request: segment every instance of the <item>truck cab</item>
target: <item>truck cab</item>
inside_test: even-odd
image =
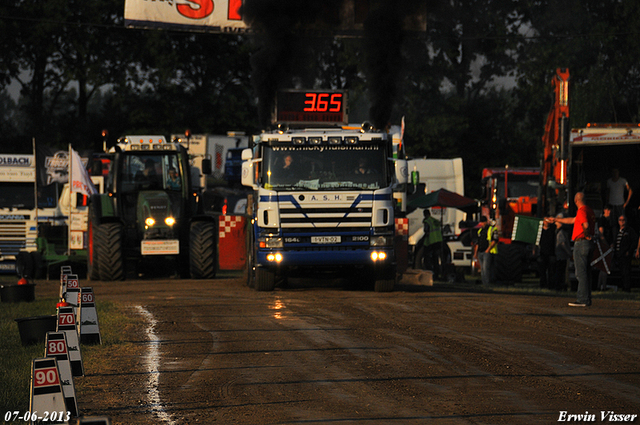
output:
[[[496,225],[502,242],[510,244],[514,221],[516,215],[536,216],[537,212],[537,204],[540,182],[540,169],[536,167],[506,167],[502,168],[484,168],[482,174],[482,197],[481,206],[483,215],[496,221]]]
[[[249,248],[250,267],[248,284],[259,290],[272,290],[276,282],[285,279],[294,272],[303,271],[309,272],[327,270],[354,273],[359,279],[372,283],[377,291],[389,291],[393,289],[396,273],[394,247],[394,211],[393,188],[397,179],[393,157],[391,139],[388,134],[370,130],[358,130],[329,127],[280,130],[262,133],[254,138],[254,148],[243,150],[242,183],[254,189],[252,242]]]

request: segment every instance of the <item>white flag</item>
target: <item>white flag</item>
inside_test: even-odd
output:
[[[78,192],[88,196],[98,193],[86,169],[83,164],[82,160],[78,153],[75,150],[71,149],[71,169],[70,173],[71,189],[72,192]]]

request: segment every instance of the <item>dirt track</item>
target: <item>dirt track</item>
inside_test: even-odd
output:
[[[540,424],[557,423],[562,410],[570,414],[594,414],[596,423],[601,422],[601,411],[640,415],[640,304],[633,302],[597,300],[586,310],[566,306],[572,298],[477,291],[474,287],[423,287],[406,285],[391,294],[346,290],[331,284],[310,285],[304,281],[294,282],[291,288],[262,294],[248,289],[239,277],[211,281],[145,280],[113,283],[81,282],[82,286],[93,286],[97,299],[126,303],[146,324],[157,322],[137,343],[141,356],[113,357],[112,370],[94,374],[88,364],[84,393],[77,396],[80,410],[85,414],[110,416],[115,424],[191,424],[358,423],[401,424],[417,423]]]

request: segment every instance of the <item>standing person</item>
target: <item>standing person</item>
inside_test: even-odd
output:
[[[608,192],[607,202],[613,206],[613,216],[616,220],[621,215],[625,214],[625,210],[632,196],[633,192],[627,180],[623,177],[621,177],[617,168],[612,168],[612,176],[607,181],[607,194]],[[627,195],[625,199],[625,189],[627,191]],[[613,224],[617,226],[617,222]]]
[[[634,255],[634,248],[637,254],[636,246],[638,242],[637,232],[631,227],[627,225],[626,217],[624,214],[619,216],[618,220],[619,230],[616,237],[614,253],[614,258],[619,269],[620,269],[624,291],[629,292],[631,288],[630,277],[632,256]]]
[[[539,244],[540,250],[540,254],[538,258],[538,262],[541,288],[551,289],[556,287],[554,270],[556,261],[555,254],[556,243],[555,238],[555,228],[551,226],[551,223],[545,220],[544,222]]]
[[[568,261],[572,256],[569,237],[566,231],[565,231],[561,222],[556,221],[555,238],[556,241],[555,250],[556,261],[555,266],[555,281],[556,285],[555,289],[558,291],[564,291],[566,288],[566,274]],[[558,214],[556,218],[562,218],[563,214]]]
[[[443,241],[440,221],[431,216],[429,209],[424,209],[423,213],[424,238],[424,251],[423,256],[425,269],[430,270],[433,272],[434,279],[439,276],[440,267],[439,267]]]
[[[483,263],[481,254],[485,252],[489,244],[487,236],[488,228],[488,221],[486,216],[482,216],[479,222],[480,228],[478,229],[474,239],[475,241],[473,256],[474,259],[478,262],[480,274],[482,275],[482,263]]]
[[[597,234],[600,239],[601,243],[604,242],[609,246],[611,246],[613,242],[613,232],[614,228],[612,214],[613,208],[611,204],[606,204],[603,210],[602,216],[598,218],[597,225],[598,230]],[[608,275],[606,271],[600,269],[598,279],[598,288],[602,291],[606,290],[607,281]]]
[[[589,256],[591,248],[591,241],[593,237],[595,229],[595,216],[593,211],[584,201],[584,192],[577,192],[574,197],[574,201],[578,209],[575,217],[555,218],[554,217],[546,218],[554,223],[573,224],[572,240],[574,241],[574,249],[573,253],[576,276],[578,281],[577,300],[575,303],[569,303],[569,306],[580,307],[586,307],[591,305],[591,288],[589,280]]]
[[[481,267],[481,277],[483,286],[488,286],[495,281],[495,259],[497,256],[497,248],[499,239],[499,235],[494,225],[488,221],[487,216],[482,216],[480,221],[482,226],[478,231],[478,242],[476,246],[474,256],[479,260]]]
[[[605,241],[610,245],[613,243],[614,227],[613,221],[614,217],[612,216],[613,208],[611,204],[606,204],[603,209],[602,216],[598,218],[597,224],[598,230],[600,236],[604,237]]]

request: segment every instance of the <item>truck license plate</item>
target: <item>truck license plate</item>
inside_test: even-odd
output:
[[[311,242],[313,243],[320,244],[336,244],[341,243],[341,236],[312,236],[311,238]]]
[[[141,255],[172,255],[179,254],[179,240],[149,240],[141,242]]]

